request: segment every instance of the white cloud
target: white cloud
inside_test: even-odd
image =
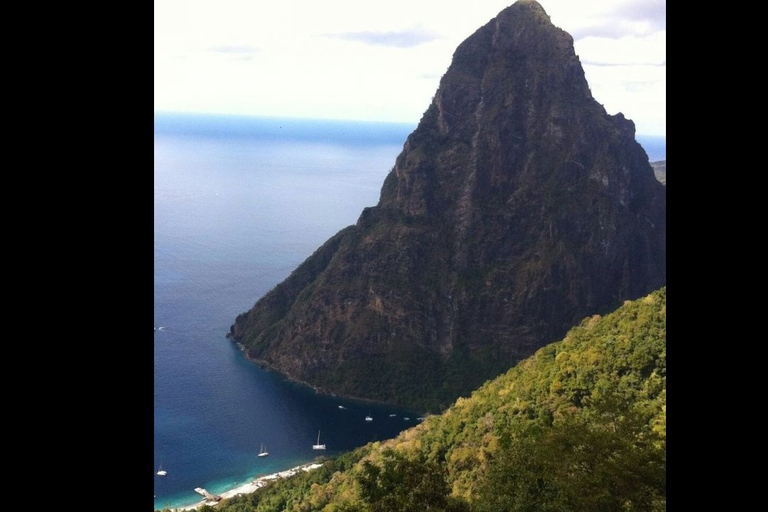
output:
[[[326,37],[359,42],[370,45],[377,46],[384,46],[402,48],[408,48],[417,46],[440,38],[429,31],[413,28],[415,29],[409,29],[390,31],[370,31],[346,32],[334,34],[326,34]]]
[[[430,102],[458,44],[508,6],[513,1],[481,0],[465,3],[436,0],[394,0],[373,3],[348,0],[286,0],[268,3],[251,0],[155,0],[155,109],[261,115],[417,122]],[[666,41],[665,0],[539,0],[555,25],[571,33],[595,98],[611,113],[621,111],[635,122],[640,134],[665,134]]]

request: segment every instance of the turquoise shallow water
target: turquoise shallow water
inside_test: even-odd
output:
[[[154,450],[153,466],[154,508],[175,507],[198,502],[197,486],[218,494],[263,474],[281,471],[314,459],[319,453],[312,450],[319,430],[329,456],[377,440],[388,439],[416,423],[417,412],[325,396],[247,361],[225,335],[237,315],[249,309],[258,298],[289,275],[291,271],[332,235],[356,221],[363,208],[377,203],[381,186],[414,125],[183,115],[156,115],[154,145]],[[645,142],[638,136],[652,159],[666,159],[664,139]],[[262,459],[256,456],[264,443],[271,455]],[[168,472],[164,478],[155,474],[160,466]],[[373,422],[363,420],[370,412]]]

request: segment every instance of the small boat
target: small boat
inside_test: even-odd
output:
[[[324,450],[326,449],[326,445],[324,444],[320,444],[320,431],[318,431],[318,433],[317,444],[314,444],[312,448],[314,449],[312,450]]]
[[[338,408],[342,410],[346,410],[346,407],[345,407],[341,405],[339,405]]]
[[[160,464],[160,466],[157,472],[157,475],[161,476],[165,476],[167,475],[167,471],[163,469],[162,468],[162,464]]]
[[[268,452],[265,449],[263,444],[262,444],[259,452],[258,457],[263,457],[268,456]]]
[[[397,415],[395,414],[390,414],[389,417],[394,417]]]
[[[410,420],[410,418],[409,417],[405,417],[402,419],[406,420]]]
[[[365,418],[365,422],[366,421],[368,422],[373,421],[373,419],[370,415],[370,410],[369,413]]]

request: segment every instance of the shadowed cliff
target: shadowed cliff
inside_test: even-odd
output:
[[[593,99],[570,35],[554,26],[538,2],[519,0],[459,45],[432,101],[383,184],[378,206],[364,209],[356,225],[340,231],[232,325],[230,336],[244,346],[248,356],[327,391],[431,410],[440,409],[559,337],[585,316],[614,309],[625,300],[638,298],[666,284],[666,189],[656,178],[645,151],[635,140],[634,124],[620,113],[612,117]]]

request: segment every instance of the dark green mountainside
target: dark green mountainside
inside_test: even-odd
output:
[[[547,344],[561,338],[581,317],[613,310],[625,300],[638,298],[666,284],[666,187],[656,180],[646,153],[636,141],[634,124],[620,113],[611,117],[592,96],[569,34],[554,26],[537,1],[519,0],[459,45],[432,101],[383,184],[378,206],[364,209],[356,223],[335,235],[232,325],[230,335],[250,356],[296,379],[334,393],[389,402],[437,412]]]
[[[370,444],[323,464],[320,469],[270,484],[256,493],[226,500],[214,509],[221,512],[344,511],[453,511],[476,512],[522,511],[540,512],[629,511],[666,511],[666,287],[640,299],[628,302],[605,317],[591,316],[569,331],[563,340],[547,345],[503,375],[484,384],[469,397],[460,399],[441,415],[432,416],[392,440]]]

